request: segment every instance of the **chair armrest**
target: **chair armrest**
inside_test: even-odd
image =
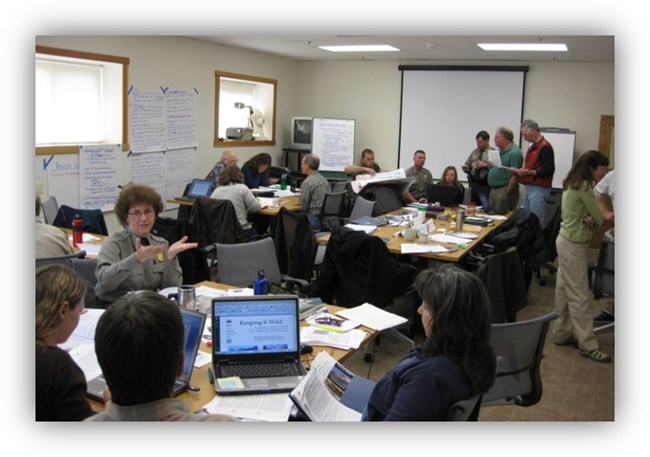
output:
[[[281,276],[282,281],[285,282],[288,288],[292,288],[294,284],[299,288],[301,292],[307,293],[310,290],[311,286],[310,282],[304,279],[296,278],[283,274]]]

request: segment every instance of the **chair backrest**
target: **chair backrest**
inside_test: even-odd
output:
[[[401,297],[412,283],[417,271],[414,265],[399,261],[390,252],[381,238],[343,227],[335,227],[332,231],[325,253],[318,280],[318,290],[323,301],[345,307],[352,307],[368,302],[378,307],[383,308],[390,304],[394,298]]]
[[[55,196],[50,196],[48,199],[44,200],[41,204],[42,211],[45,223],[52,225],[54,221],[59,210],[59,206]]]
[[[348,181],[332,181],[330,184],[330,191],[335,193],[338,192],[346,191],[347,193],[347,187]]]
[[[355,200],[354,206],[350,214],[349,220],[352,221],[359,218],[367,216],[369,217],[372,216],[376,202],[368,200],[360,196],[358,196]]]
[[[83,231],[87,233],[93,233],[108,236],[108,232],[103,213],[100,209],[78,209],[65,205],[61,205],[52,225],[65,228],[72,229],[72,220],[77,213],[83,218]]]
[[[189,219],[189,228],[190,238],[194,241],[199,243],[199,247],[205,247],[215,243],[221,243],[226,244],[239,242],[242,238],[242,228],[237,218],[236,212],[232,203],[230,200],[213,199],[209,197],[205,197],[201,196],[196,198],[193,203]]]
[[[72,270],[79,274],[83,278],[93,287],[97,284],[97,279],[95,274],[95,270],[97,265],[97,258],[71,258],[70,261]]]
[[[401,195],[398,185],[392,184],[371,183],[373,184],[368,184],[360,191],[359,196],[363,197],[370,200],[374,200],[376,203],[373,216],[382,215],[401,208],[405,205]]]
[[[229,285],[241,287],[251,286],[256,278],[259,270],[264,270],[266,279],[273,284],[281,284],[281,275],[276,256],[274,243],[272,238],[268,237],[257,241],[234,244],[216,244],[216,252],[219,270],[219,282]]]
[[[343,216],[345,199],[348,191],[343,191],[326,193],[321,210],[320,216],[321,222],[321,230],[328,231],[337,226],[341,226],[341,219]]]
[[[53,263],[62,264],[71,268],[71,259],[84,259],[86,256],[86,250],[83,250],[70,254],[62,256],[49,257],[45,258],[35,258],[35,268],[37,269],[42,266]]]
[[[606,234],[602,239],[596,268],[593,286],[593,294],[595,298],[599,299],[606,295],[612,297],[616,296],[614,288],[615,282],[615,244],[614,240],[609,238]]]
[[[281,208],[280,212],[273,220],[270,227],[270,233],[275,245],[276,257],[281,273],[292,277],[310,281],[312,277],[318,244],[314,233],[310,228],[308,219],[306,214],[289,211],[285,208]]]
[[[490,341],[495,350],[497,357],[497,369],[495,382],[491,389],[483,395],[482,404],[505,404],[512,403],[522,406],[530,406],[538,403],[542,396],[542,380],[540,374],[540,366],[543,355],[543,350],[550,322],[560,316],[555,311],[544,316],[525,321],[501,324],[492,324]]]
[[[445,418],[445,421],[478,421],[478,419],[481,403],[482,395],[478,394],[468,399],[462,400],[455,403],[449,409]]]

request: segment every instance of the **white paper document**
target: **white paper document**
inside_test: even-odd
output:
[[[244,420],[274,422],[287,422],[293,403],[285,392],[278,394],[248,395],[215,396],[213,400],[203,407],[211,414],[224,414],[234,416]]]
[[[368,234],[370,234],[377,230],[377,226],[369,225],[362,225],[349,223],[345,225],[345,227],[356,231],[362,231]]]
[[[460,244],[465,244],[469,243],[469,240],[464,238],[456,237],[452,235],[440,234],[436,234],[429,237],[432,241],[443,243],[447,243],[459,245]]]
[[[400,245],[402,255],[403,254],[431,253],[444,253],[449,252],[449,249],[439,245],[430,244],[408,243],[404,243]]]
[[[359,329],[354,329],[344,333],[339,333],[313,326],[301,327],[300,334],[300,341],[305,344],[327,346],[345,350],[358,349],[368,334],[364,331]]]
[[[86,255],[89,257],[94,257],[98,256],[101,249],[101,244],[100,244],[81,243],[77,245],[80,250],[86,251]]]
[[[368,303],[361,304],[363,305],[352,308],[339,311],[336,314],[351,320],[361,322],[362,325],[380,331],[398,326],[407,322],[407,319],[392,313],[390,313]]]

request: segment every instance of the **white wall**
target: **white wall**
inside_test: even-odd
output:
[[[357,118],[356,157],[364,148],[369,147],[375,151],[377,160],[385,169],[397,167],[397,151],[399,140],[399,124],[401,77],[397,62],[300,62],[299,67],[299,82],[298,109],[304,114]],[[524,108],[524,118],[532,118],[544,127],[563,127],[576,131],[576,151],[580,154],[589,149],[597,149],[601,114],[614,114],[614,64],[592,63],[544,63],[508,62],[509,65],[529,65],[529,71],[526,77]],[[460,145],[469,153],[476,146],[473,138],[457,138]],[[482,65],[476,62],[454,62],[455,65],[472,64]],[[482,106],[477,99],[477,109],[490,109]],[[431,170],[436,177],[443,170]],[[510,126],[517,133],[519,126]],[[444,65],[444,61],[434,63]]]

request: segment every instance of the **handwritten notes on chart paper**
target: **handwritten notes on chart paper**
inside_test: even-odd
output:
[[[119,191],[118,187],[122,182],[121,156],[122,152],[121,145],[80,145],[79,150],[79,185],[80,207],[84,209],[100,209],[104,211],[113,209]]]
[[[319,156],[321,162],[320,166],[320,170],[329,171],[343,171],[346,165],[353,163],[354,155],[355,133],[356,120],[346,119],[336,119],[314,118],[312,132],[312,152]]]

